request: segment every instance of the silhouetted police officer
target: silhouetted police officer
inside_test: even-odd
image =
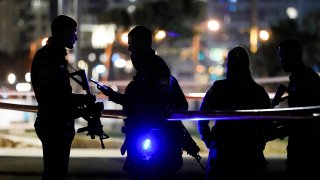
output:
[[[240,179],[253,180],[262,179],[266,171],[266,160],[263,153],[267,138],[266,130],[272,127],[272,122],[268,122],[259,120],[229,120],[227,121],[216,121],[211,131],[209,125],[209,121],[198,121],[198,128],[202,139],[210,150],[208,159],[206,175],[207,179],[222,180]],[[226,79],[215,81],[206,94],[200,108],[202,111],[211,110],[226,110],[270,108],[270,101],[268,95],[262,86],[256,84],[251,75],[249,67],[249,56],[246,50],[241,47],[234,47],[228,54],[226,68],[227,68]]]
[[[320,120],[305,120],[298,120],[294,121],[292,120],[285,122],[284,134],[288,135],[287,158],[287,179],[306,179],[311,180],[320,179]],[[287,90],[288,94],[288,107],[299,107],[320,105],[320,78],[318,74],[304,64],[302,58],[303,58],[302,47],[299,41],[295,39],[286,39],[279,44],[278,52],[284,72],[292,73],[289,78],[290,80]]]
[[[66,48],[72,49],[77,39],[76,30],[77,32],[77,22],[68,16],[60,15],[53,20],[51,25],[52,35],[49,39],[46,45],[41,48],[36,54],[33,61],[31,72],[32,83],[39,108],[34,126],[37,134],[42,143],[43,151],[43,160],[44,166],[43,179],[53,179],[55,180],[66,179],[67,175],[70,150],[71,144],[75,134],[74,125],[74,119],[78,117],[81,113],[78,111],[78,107],[84,102],[83,95],[72,94],[72,90],[69,79],[69,73],[67,69],[68,61],[64,58],[67,54]]]
[[[123,169],[133,174],[134,178],[151,179],[162,178],[166,179],[173,178],[174,174],[182,167],[182,144],[181,140],[182,130],[178,122],[169,122],[165,119],[167,110],[186,110],[188,105],[183,93],[176,79],[170,75],[170,71],[163,59],[156,55],[152,47],[152,34],[150,30],[143,26],[137,26],[128,33],[128,49],[131,53],[131,58],[133,65],[136,70],[136,75],[126,88],[124,95],[113,91],[108,86],[98,87],[105,95],[109,96],[109,100],[122,104],[127,117],[123,131],[126,137],[125,141],[121,149],[122,154],[127,153],[127,157]],[[146,136],[150,141],[144,141]]]

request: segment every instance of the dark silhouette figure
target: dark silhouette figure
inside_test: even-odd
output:
[[[207,179],[222,180],[242,179],[251,180],[258,180],[263,179],[266,169],[267,162],[263,154],[266,142],[268,138],[268,133],[272,126],[272,122],[259,120],[230,120],[225,121],[216,121],[211,131],[209,125],[209,121],[198,121],[198,128],[201,138],[209,149],[209,154],[206,173]],[[270,100],[266,92],[263,87],[255,83],[251,75],[249,67],[249,57],[247,51],[241,47],[234,47],[228,54],[226,67],[227,69],[226,79],[215,81],[212,86],[206,94],[200,108],[202,111],[211,110],[226,110],[249,109],[255,109],[270,108]]]
[[[143,26],[137,26],[128,33],[128,49],[131,53],[131,58],[133,65],[136,70],[136,75],[126,88],[125,94],[121,94],[106,86],[97,86],[112,101],[121,104],[127,117],[124,121],[123,133],[125,133],[125,140],[121,150],[122,155],[127,151],[127,157],[123,169],[129,172],[137,179],[156,179],[160,178],[167,179],[173,178],[177,172],[182,166],[182,141],[181,143],[182,129],[178,122],[170,122],[166,120],[166,114],[167,110],[187,110],[188,104],[182,91],[176,79],[172,76],[168,67],[162,58],[156,55],[152,47],[152,34],[150,30]]]
[[[307,120],[283,121],[284,125],[282,138],[287,135],[288,136],[287,157],[287,179],[305,179],[311,180],[320,179],[320,123],[319,119],[315,120]],[[279,89],[282,94],[286,91],[289,94],[288,99],[288,107],[299,107],[320,105],[320,78],[318,74],[310,68],[305,65],[302,60],[303,56],[301,43],[294,39],[286,39],[280,43],[278,51],[282,66],[284,71],[292,74],[289,76],[290,81],[288,87],[284,89],[284,85],[280,85]]]
[[[43,156],[44,170],[42,179],[46,180],[51,179],[57,180],[66,179],[67,175],[70,150],[71,144],[75,134],[74,125],[74,119],[78,117],[81,114],[78,109],[84,100],[85,95],[72,94],[72,89],[70,85],[69,74],[67,67],[68,63],[65,57],[67,54],[66,48],[72,49],[77,39],[76,30],[77,32],[77,22],[68,16],[60,15],[53,20],[51,25],[52,35],[49,39],[46,45],[41,48],[36,54],[33,61],[31,72],[32,83],[39,108],[34,126],[37,134],[42,143],[43,151]]]

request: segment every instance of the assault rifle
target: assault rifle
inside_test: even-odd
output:
[[[187,154],[188,154],[195,158],[196,160],[200,165],[204,170],[205,168],[205,167],[201,162],[201,156],[199,154],[200,149],[189,133],[187,129],[185,128],[184,124],[180,121],[179,121],[183,131],[183,149],[186,150]]]
[[[95,102],[95,96],[91,93],[88,82],[87,77],[84,70],[81,70],[70,73],[70,77],[78,83],[86,92],[86,96],[88,96],[89,101],[85,103],[84,114],[82,117],[87,121],[88,125],[85,127],[80,128],[76,131],[79,133],[88,131],[88,134],[86,134],[91,136],[91,139],[95,139],[95,136],[99,136],[99,137],[101,144],[102,149],[106,149],[103,142],[103,138],[104,139],[110,138],[109,137],[103,130],[100,118],[104,107],[102,102]],[[77,78],[74,76],[79,76],[80,80]]]

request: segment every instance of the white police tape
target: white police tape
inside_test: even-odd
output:
[[[4,109],[11,110],[21,111],[35,113],[38,111],[38,106],[30,105],[26,105],[16,104],[6,103],[0,102],[0,109]],[[101,117],[108,118],[114,118],[121,119],[125,118],[125,117],[122,110],[103,110],[102,115]]]
[[[306,107],[283,108],[271,109],[261,109],[239,110],[232,110],[210,111],[169,111],[167,115],[167,119],[172,121],[179,120],[185,121],[200,120],[290,120],[288,119],[297,120],[302,120],[320,118],[320,106],[310,106]],[[38,110],[38,106],[6,103],[0,102],[0,109],[4,109],[36,113]],[[126,117],[122,110],[112,110],[104,109],[101,117],[106,118],[111,118],[122,119],[126,118]]]
[[[320,106],[310,106],[306,107],[283,108],[271,109],[260,109],[238,110],[234,110],[200,111],[174,111],[170,112],[167,119],[170,120],[186,120],[190,121],[194,120],[198,121],[199,120],[290,120],[288,119],[295,120],[299,120],[312,119],[319,118],[320,114]]]

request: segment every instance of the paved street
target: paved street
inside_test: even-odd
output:
[[[73,149],[71,154],[69,175],[70,173],[70,180],[98,180],[113,179],[117,180],[128,179],[127,174],[123,171],[121,169],[124,159],[117,150],[99,150],[95,149],[83,150],[77,150]],[[40,179],[42,164],[41,149],[27,149],[23,151],[1,149],[2,153],[0,159],[0,180],[36,180]],[[192,157],[186,156],[184,158],[184,165],[177,177],[177,179],[204,179],[204,172],[194,159]],[[268,179],[276,180],[284,179],[284,157],[273,157],[268,159],[269,163],[269,168]],[[29,154],[28,157],[21,155],[21,152]],[[203,155],[202,163],[206,161],[205,155]]]

